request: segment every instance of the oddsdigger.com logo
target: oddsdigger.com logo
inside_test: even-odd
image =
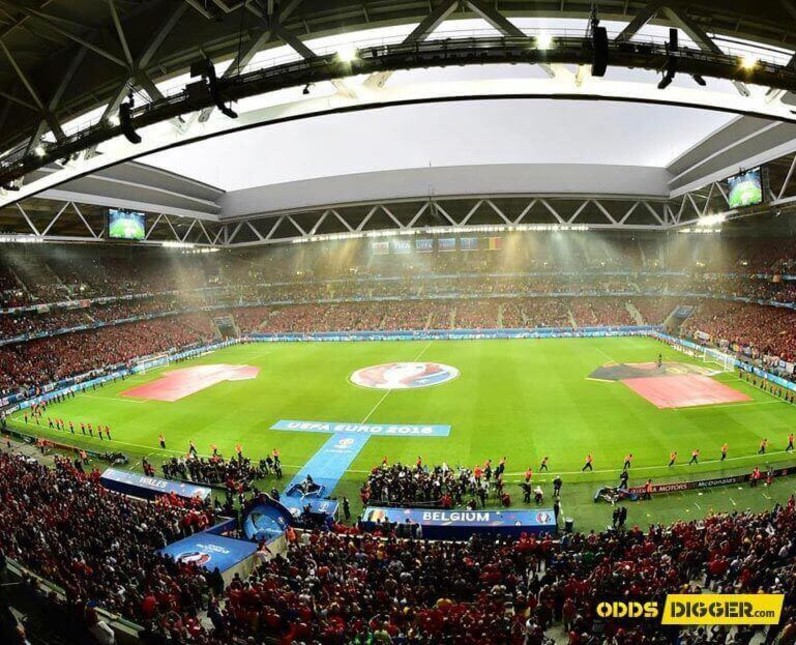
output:
[[[778,624],[784,599],[783,594],[669,594],[666,599],[662,613],[657,602],[653,601],[640,602],[636,601],[612,601],[600,602],[596,608],[597,615],[603,618],[628,619],[660,619],[662,625],[755,625]]]
[[[778,624],[784,599],[784,594],[702,594],[698,595],[678,594],[671,594],[667,596],[661,620],[663,625],[755,625]]]

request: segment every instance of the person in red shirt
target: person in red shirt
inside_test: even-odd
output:
[[[644,486],[644,490],[643,499],[647,500],[651,500],[652,493],[653,487],[651,479],[648,479]]]

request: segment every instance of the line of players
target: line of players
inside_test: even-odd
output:
[[[76,426],[72,420],[66,421],[61,418],[46,417],[49,430],[67,431],[74,435],[76,434]],[[41,426],[43,413],[41,409],[37,409],[34,405],[30,417],[26,412],[23,417],[25,424],[34,423]],[[109,425],[96,424],[96,436],[101,440],[112,440],[110,429]],[[80,422],[79,426],[83,436],[95,437],[95,427],[91,423]]]
[[[593,471],[593,457],[590,452],[586,457],[584,465],[580,472]],[[764,438],[760,443],[756,455],[764,455],[771,444],[768,439]],[[691,457],[687,465],[698,465],[701,452],[698,448],[691,451]],[[794,453],[794,432],[788,434],[785,453]],[[632,462],[634,457],[632,453],[628,453],[624,458],[622,469],[623,471],[631,468]],[[675,467],[679,456],[676,450],[670,453],[669,458],[668,467]],[[721,462],[726,461],[729,447],[725,442],[721,447],[721,456],[719,460]],[[540,467],[540,472],[548,470],[548,457],[544,457]]]

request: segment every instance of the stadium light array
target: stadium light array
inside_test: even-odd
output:
[[[713,214],[711,215],[707,215],[699,219],[696,225],[700,227],[710,227],[718,225],[722,223],[726,220],[726,214]]]
[[[741,58],[740,63],[741,67],[746,70],[752,70],[759,64],[759,59],[755,56],[751,54],[746,54]]]
[[[340,46],[336,51],[337,58],[342,62],[346,62],[350,63],[358,57],[358,51],[356,47],[351,43],[347,43]]]
[[[215,253],[219,251],[220,249],[216,247],[200,247],[202,248],[197,248],[185,250],[182,251],[182,254],[188,255],[193,254],[204,254]]]
[[[43,243],[45,239],[32,235],[0,235],[0,243],[10,243],[33,244]]]
[[[587,231],[591,228],[587,225],[532,224],[531,224],[519,224],[515,225],[486,225],[435,227],[422,228],[418,229],[336,233],[316,235],[309,237],[292,239],[291,244],[299,244],[356,239],[393,237],[411,235],[436,235],[466,233],[522,232],[527,231],[557,232],[562,231],[568,232]]]
[[[535,39],[536,48],[543,51],[553,49],[555,42],[554,37],[548,33],[544,32],[537,35]]]
[[[165,248],[182,249],[193,249],[195,245],[191,243],[175,241],[168,240],[161,242],[161,246]]]
[[[694,228],[686,227],[688,228],[678,229],[677,233],[690,234],[718,234],[722,232],[722,228]]]

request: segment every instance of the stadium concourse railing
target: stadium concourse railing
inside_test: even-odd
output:
[[[61,630],[61,634],[79,638],[78,634],[74,633],[73,618],[67,604],[67,598],[63,589],[54,583],[42,577],[13,559],[7,558],[7,567],[4,573],[0,571],[0,581],[3,585],[4,591],[12,606],[25,613],[33,609],[45,611],[50,629]],[[103,620],[114,630],[116,641],[119,645],[136,645],[141,643],[140,634],[144,627],[117,614],[110,612],[99,606],[95,606],[98,617]]]

